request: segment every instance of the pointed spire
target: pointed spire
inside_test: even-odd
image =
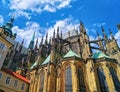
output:
[[[46,44],[47,44],[48,37],[48,33],[46,33],[45,45]]]
[[[35,33],[35,30],[32,37],[32,38],[29,45],[28,49],[31,49],[32,50],[34,46]]]
[[[107,39],[108,41],[107,36],[104,30],[103,26],[101,26],[102,31],[104,39],[107,41]]]
[[[35,46],[35,50],[37,50],[38,40],[38,38],[37,38]]]
[[[55,37],[55,30],[54,28],[53,37],[54,39]]]
[[[40,43],[41,46],[43,43],[43,35]]]
[[[59,25],[57,28],[57,38],[59,38]]]
[[[80,21],[80,32],[84,33],[85,35],[86,31],[84,27],[84,25],[82,21]]]
[[[32,40],[30,41],[34,41],[35,37],[35,30],[32,37]]]
[[[115,39],[112,33],[111,29],[109,29],[109,32],[112,39]]]

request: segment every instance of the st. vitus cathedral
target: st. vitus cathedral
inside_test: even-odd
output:
[[[111,31],[112,30],[109,30],[110,36],[110,38],[108,38],[103,27],[102,28],[103,39],[101,37],[97,31],[97,39],[92,41],[90,40],[83,23],[81,21],[80,23],[79,30],[74,29],[64,34],[63,33],[59,31],[59,27],[55,30],[54,30],[52,38],[48,39],[48,35],[47,33],[44,41],[43,36],[40,44],[38,44],[38,40],[34,42],[35,37],[35,33],[34,33],[29,45],[28,49],[23,48],[24,39],[20,44],[16,42],[14,42],[13,46],[9,51],[5,60],[4,65],[17,73],[22,75],[30,79],[30,83],[29,92],[119,92],[120,90],[120,49],[115,38],[114,37]],[[4,30],[3,34],[5,35],[7,33],[13,41],[14,40],[16,36],[16,34],[12,35],[10,35],[12,26],[11,27],[13,20],[12,18],[7,24],[2,26],[1,29],[5,29]],[[9,30],[5,27],[9,26]],[[95,44],[96,45],[91,45],[91,44]]]

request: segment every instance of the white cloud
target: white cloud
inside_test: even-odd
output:
[[[5,6],[6,5],[6,1],[4,0],[2,0],[3,5]]]
[[[70,4],[70,3],[74,1],[71,0],[9,0],[10,3],[9,4],[10,9],[18,13],[18,14],[26,16],[31,15],[28,13],[32,12],[36,13],[40,13],[44,11],[53,12],[58,11],[56,10],[61,9],[67,7],[71,7]],[[18,15],[17,17],[19,17]]]
[[[48,30],[47,33],[48,31],[48,36],[49,38],[53,36],[54,29],[55,29],[55,33],[57,33],[57,29],[58,25],[61,33],[62,30],[62,33],[66,33],[66,32],[71,30],[75,28],[75,27],[78,28],[79,26],[79,22],[78,24],[77,20],[73,20],[73,18],[71,17],[67,18],[64,18],[66,19],[55,21],[57,22],[53,25],[55,26],[52,26],[47,29]]]
[[[38,23],[34,22],[27,22],[26,25],[26,27],[22,29],[17,26],[14,26],[12,29],[14,33],[16,32],[17,33],[17,37],[16,40],[20,42],[21,42],[23,38],[25,41],[24,43],[25,47],[28,47],[29,44],[31,39],[32,39],[33,34],[35,31],[35,41],[38,37],[39,41],[40,41],[42,34],[40,32],[40,25]]]
[[[17,33],[17,37],[16,40],[20,42],[21,42],[23,38],[25,41],[24,45],[26,46],[24,47],[28,47],[29,44],[34,32],[35,32],[36,36],[35,37],[35,43],[37,38],[39,39],[39,43],[41,41],[41,37],[46,33],[48,33],[48,39],[53,36],[53,32],[55,28],[55,32],[57,33],[57,27],[59,26],[61,32],[62,30],[62,33],[66,33],[66,32],[75,28],[75,27],[78,28],[79,24],[77,21],[73,20],[74,19],[70,17],[68,18],[61,20],[56,21],[56,23],[52,26],[51,26],[48,28],[44,28],[40,27],[40,25],[38,23],[34,22],[28,22],[26,23],[26,27],[22,29],[17,26],[14,26],[12,30],[13,30],[13,33],[17,32],[15,33]],[[45,36],[44,37],[45,39]]]
[[[4,23],[4,19],[2,15],[0,15],[0,24],[3,24]]]
[[[102,23],[95,23],[94,22],[93,27],[100,27],[105,25],[107,23],[104,22]]]
[[[15,11],[9,14],[11,16],[15,15],[15,18],[22,16],[26,17],[27,19],[31,19],[31,14],[26,12],[21,11],[19,10],[20,11]]]
[[[120,29],[115,35],[115,39],[117,39],[118,45],[119,47],[120,45]]]

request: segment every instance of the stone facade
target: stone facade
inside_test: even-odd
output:
[[[59,35],[59,27],[57,30],[56,38],[55,35],[55,31],[53,34],[52,42],[47,43],[47,40],[45,44],[42,43],[38,49],[38,58],[31,68],[27,75],[30,79],[30,87],[29,91],[32,92],[115,92],[119,92],[120,90],[120,65],[119,67],[120,58],[119,60],[120,54],[120,49],[115,39],[112,35],[111,30],[110,33],[112,37],[109,40],[102,26],[103,38],[100,38],[99,33],[98,35],[98,39],[93,41],[90,41],[83,24],[82,22],[80,25],[80,32],[76,32],[75,36],[69,33],[71,32],[68,32],[68,37],[64,39]],[[42,52],[46,53],[43,48],[44,48],[47,47],[47,49],[50,49],[50,52],[45,55],[42,56]],[[90,43],[94,43],[98,45],[98,47],[92,47]],[[96,49],[100,51],[98,52],[92,52],[92,49]],[[47,57],[44,60],[43,57]]]

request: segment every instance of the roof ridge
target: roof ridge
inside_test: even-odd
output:
[[[72,57],[75,56],[80,58],[80,56],[70,49],[66,55],[65,54],[64,58],[68,57]]]

